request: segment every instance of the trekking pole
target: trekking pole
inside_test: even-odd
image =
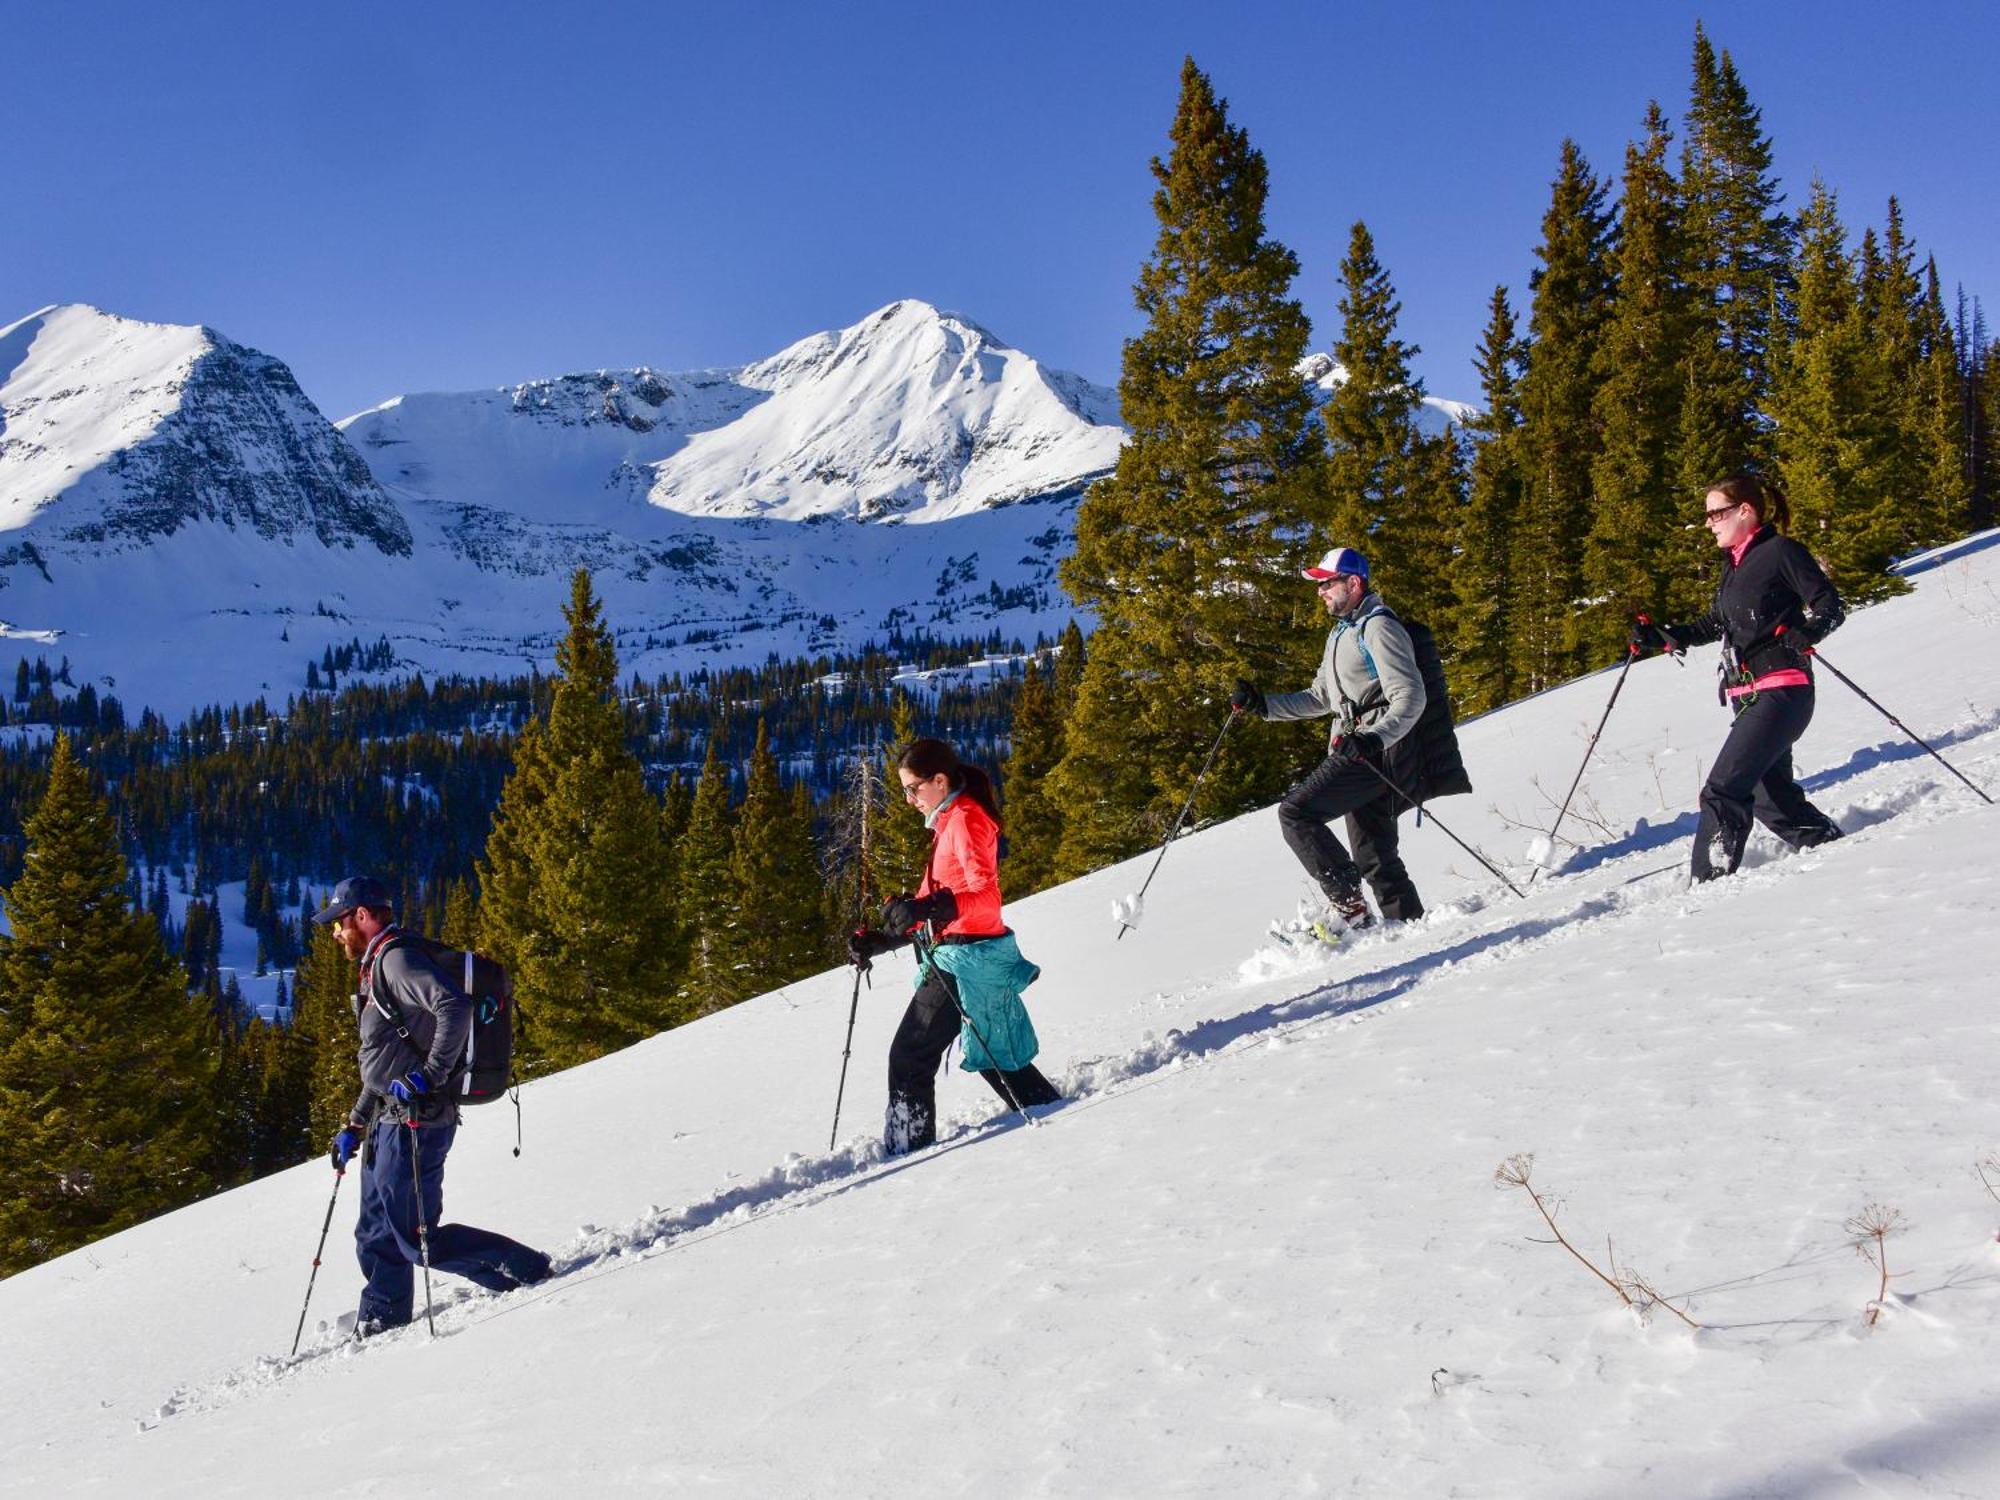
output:
[[[1132,898],[1130,912],[1119,917],[1119,930],[1114,941],[1122,940],[1126,932],[1136,926],[1136,917],[1140,904],[1171,843],[1178,834],[1189,813],[1198,790],[1209,771],[1226,735],[1241,711],[1232,706],[1229,715],[1217,736],[1202,766],[1171,830],[1163,841],[1156,859],[1138,893]]]
[[[858,1004],[865,972],[857,963],[847,1027],[832,1127],[829,1139],[829,1153],[834,1149],[837,1141],[838,1127],[844,1096],[844,1086],[851,1055],[852,1038],[858,1013]]]
[[[970,1030],[981,1048],[990,1060],[997,1061],[992,1049],[959,998],[955,981],[948,973],[941,977],[941,986],[950,998],[963,1025]],[[1005,1077],[1005,1071],[996,1067],[993,1071],[1007,1102],[1022,1119],[1032,1127],[1039,1128],[1040,1124],[1021,1104]],[[924,925],[926,936],[915,939],[920,965],[929,969],[934,978],[939,972],[933,958],[934,942],[929,939],[931,924],[927,921]]]
[[[1409,806],[1417,810],[1421,818],[1428,817],[1431,823],[1482,865],[1518,897],[1526,900],[1526,894],[1489,860],[1475,848],[1456,835],[1432,813],[1408,794],[1371,761],[1364,759],[1359,763],[1366,765],[1383,783]]]
[[[326,1240],[328,1235],[341,1182],[344,1177],[344,1168],[336,1168],[336,1173],[327,1211],[313,1259],[311,1272],[299,1321],[291,1351],[292,1357],[297,1354],[310,1301]]]
[[[423,1268],[426,1306],[426,1321],[432,1338],[436,1337],[432,1298],[430,1253],[428,1235],[428,1225],[421,1184],[420,1139],[416,1120],[413,1116],[408,1122],[412,1162],[413,1184],[421,1260]]]
[[[1993,805],[1994,799],[1957,769],[1935,749],[1819,652],[1816,647],[1806,647],[1806,654],[1815,658],[1842,682],[1933,757],[1961,782],[1989,805]]]
[[[1556,833],[1579,786],[1583,775],[1624,684],[1631,665],[1638,655],[1637,647],[1631,647],[1628,652],[1604,711],[1588,742],[1583,760],[1563,801],[1556,818],[1546,836],[1550,851],[1553,851]],[[1526,883],[1531,886],[1543,867],[1538,860]],[[1642,623],[1651,623],[1642,615],[1638,617]]]
[[[857,930],[867,921],[869,860],[869,812],[874,780],[865,757],[856,757],[856,775],[860,815],[859,861],[857,888],[858,907]],[[867,971],[862,964],[857,963],[832,1126],[829,1139],[829,1153],[835,1148],[856,1019],[863,978]]]

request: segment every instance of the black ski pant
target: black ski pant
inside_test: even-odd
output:
[[[889,1055],[889,1094],[884,1149],[893,1156],[928,1147],[936,1142],[935,1082],[944,1058],[962,1023],[953,978],[943,970],[934,968],[914,995],[891,1043]],[[986,1069],[980,1075],[1004,1102],[1024,1108],[1057,1102],[1062,1096],[1033,1064],[1014,1070]]]
[[[1760,822],[1795,850],[1840,838],[1840,829],[1808,800],[1793,775],[1792,748],[1813,718],[1816,690],[1806,686],[1767,689],[1737,702],[1734,722],[1700,795],[1700,812],[1691,860],[1693,878],[1701,882],[1738,870],[1753,820]]]
[[[1288,792],[1277,812],[1285,840],[1307,871],[1331,900],[1356,894],[1364,877],[1372,889],[1385,918],[1407,920],[1422,916],[1423,904],[1398,854],[1397,810],[1402,800],[1368,764],[1351,763],[1331,754]],[[1352,858],[1326,824],[1336,816],[1344,816],[1353,851]]]

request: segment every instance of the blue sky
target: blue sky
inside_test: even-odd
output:
[[[1136,329],[1130,284],[1154,237],[1148,157],[1164,149],[1184,53],[1207,70],[1271,166],[1270,226],[1305,265],[1298,287],[1323,347],[1336,331],[1337,267],[1353,220],[1367,219],[1404,303],[1403,331],[1433,394],[1476,397],[1470,362],[1493,284],[1510,285],[1520,306],[1560,141],[1573,134],[1599,171],[1615,177],[1649,98],[1683,108],[1697,5],[1212,3],[951,5],[372,3],[0,3],[0,325],[49,302],[87,301],[136,318],[208,324],[287,361],[327,414],[339,417],[400,391],[467,388],[603,366],[735,364],[908,295],[964,312],[1045,362],[1114,383],[1121,341]],[[1994,83],[2000,75],[2000,5],[1952,0],[1907,9],[1824,0],[1708,7],[1711,36],[1732,52],[1777,145],[1780,174],[1795,204],[1816,172],[1838,190],[1849,225],[1878,221],[1896,193],[1920,248],[2000,318]]]

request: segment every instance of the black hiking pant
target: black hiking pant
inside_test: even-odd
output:
[[[1307,871],[1331,900],[1353,896],[1366,878],[1385,918],[1407,920],[1422,916],[1423,905],[1398,853],[1397,810],[1401,800],[1367,764],[1352,764],[1330,755],[1287,793],[1277,812],[1285,840]],[[1336,816],[1344,816],[1353,851],[1352,858],[1327,825]]]
[[[1841,837],[1840,829],[1808,800],[1793,775],[1792,748],[1812,719],[1816,691],[1810,686],[1767,689],[1737,703],[1734,723],[1701,791],[1699,819],[1690,863],[1694,880],[1705,881],[1738,870],[1754,817],[1793,849],[1810,847]]]
[[[885,1151],[892,1156],[922,1149],[936,1143],[935,1083],[942,1062],[962,1024],[951,975],[935,967],[914,995],[892,1041],[889,1054],[889,1096],[885,1134]],[[1026,1107],[1058,1102],[1062,1096],[1033,1064],[1017,1070],[986,1069],[979,1073],[1004,1103]]]

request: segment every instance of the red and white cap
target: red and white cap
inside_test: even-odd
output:
[[[1313,566],[1303,570],[1303,577],[1318,582],[1324,582],[1343,574],[1359,577],[1365,582],[1369,576],[1369,566],[1364,556],[1352,548],[1337,547],[1330,550]]]

